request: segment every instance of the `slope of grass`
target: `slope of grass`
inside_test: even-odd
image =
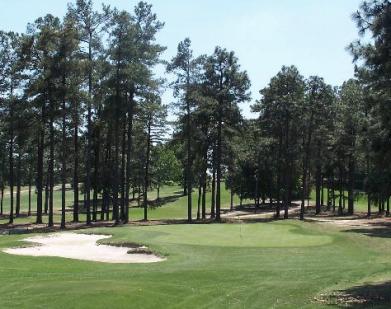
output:
[[[350,233],[342,233],[320,225],[290,221],[280,221],[275,223],[183,225],[107,228],[94,229],[88,232],[109,234],[114,236],[104,242],[134,242],[147,245],[152,249],[168,256],[167,260],[161,263],[144,265],[140,264],[114,265],[53,258],[11,256],[0,252],[0,308],[339,308],[313,302],[316,296],[337,289],[343,289],[372,280],[390,278],[391,274],[390,268],[391,238],[371,238]],[[15,246],[25,236],[0,236],[0,248]],[[384,304],[372,308],[390,308]]]

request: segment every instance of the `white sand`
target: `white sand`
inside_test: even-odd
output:
[[[102,245],[97,244],[98,240],[110,238],[112,236],[79,234],[67,232],[65,233],[59,233],[42,236],[31,237],[23,240],[24,241],[33,243],[39,245],[25,248],[12,248],[3,250],[6,253],[15,255],[34,256],[61,257],[66,258],[99,262],[110,263],[151,263],[163,261],[164,259],[158,256],[151,254],[128,254],[131,248]]]

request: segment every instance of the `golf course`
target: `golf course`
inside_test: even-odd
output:
[[[391,309],[391,0],[301,0],[263,1],[103,0],[48,0],[0,1],[0,309],[314,309]]]
[[[32,246],[22,239],[41,234],[5,235],[0,236],[0,278],[1,308],[108,308],[115,304],[115,308],[156,308],[156,304],[163,308],[339,308],[347,306],[353,308],[388,308],[391,294],[391,262],[389,258],[391,251],[391,235],[386,227],[371,227],[347,230],[331,223],[301,222],[295,219],[284,221],[262,220],[258,222],[247,222],[243,220],[236,222],[196,224],[160,224],[159,218],[172,217],[175,212],[178,218],[187,216],[185,198],[180,198],[151,211],[151,217],[158,221],[143,226],[135,225],[77,230],[76,233],[113,236],[98,242],[107,245],[126,246],[131,243],[147,246],[153,253],[165,258],[162,262],[141,264],[137,263],[112,264],[54,257],[35,257],[11,255],[3,252],[6,248]],[[179,187],[164,187],[163,198],[175,193]],[[131,216],[137,216],[137,209],[131,210]]]

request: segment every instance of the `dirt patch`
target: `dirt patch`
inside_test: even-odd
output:
[[[370,229],[374,229],[380,226],[387,226],[391,227],[391,217],[381,217],[369,218],[360,214],[357,215],[346,217],[325,216],[321,217],[307,217],[306,220],[309,221],[321,223],[325,223],[332,224],[339,227],[346,228],[362,228],[364,227]]]
[[[109,238],[112,236],[100,235],[93,235],[70,233],[58,233],[41,236],[37,236],[24,239],[23,241],[34,244],[33,246],[16,248],[5,249],[4,252],[10,254],[28,256],[35,256],[58,257],[80,260],[108,263],[153,263],[163,261],[165,259],[154,254],[146,247],[132,247],[101,245],[96,242],[100,240]]]

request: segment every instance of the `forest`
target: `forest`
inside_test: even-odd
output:
[[[369,217],[375,204],[380,212],[389,215],[390,181],[390,121],[388,73],[389,69],[390,4],[387,0],[364,3],[354,16],[360,34],[370,33],[373,43],[357,40],[348,46],[356,64],[356,77],[339,85],[330,85],[320,76],[303,77],[295,66],[284,66],[259,93],[256,103],[252,105],[253,119],[244,119],[239,104],[250,101],[250,79],[233,52],[217,46],[212,55],[194,55],[188,37],[179,43],[176,56],[168,62],[160,58],[166,47],[156,44],[156,37],[164,25],[153,11],[152,6],[144,2],[138,3],[133,12],[120,11],[104,5],[100,11],[94,11],[92,0],[79,0],[70,5],[64,18],[47,15],[28,25],[26,33],[0,32],[0,127],[0,163],[1,215],[9,217],[9,225],[21,214],[21,188],[27,186],[30,194],[36,195],[36,203],[28,202],[28,216],[35,216],[38,225],[47,214],[49,227],[54,225],[54,186],[61,185],[61,228],[66,226],[66,190],[73,190],[73,222],[79,222],[79,213],[84,212],[87,226],[98,220],[113,220],[116,224],[130,222],[129,202],[137,197],[144,210],[144,220],[148,220],[148,192],[165,184],[180,183],[187,197],[188,221],[210,218],[220,221],[222,185],[241,199],[252,199],[256,209],[267,202],[275,206],[275,216],[288,218],[288,209],[294,200],[301,200],[300,219],[305,217],[306,201],[314,189],[316,215],[324,209],[340,214],[353,214],[355,201],[359,195],[367,195]],[[162,104],[161,94],[166,87],[172,88],[176,103]],[[172,81],[154,75],[154,70],[157,65],[165,67]],[[8,186],[10,193],[8,212],[4,211],[4,191]],[[205,193],[211,190],[212,202],[206,206]],[[198,205],[192,205],[192,194],[198,195]],[[169,113],[176,115],[176,121],[166,120]],[[193,218],[192,209],[198,206],[197,218]]]

